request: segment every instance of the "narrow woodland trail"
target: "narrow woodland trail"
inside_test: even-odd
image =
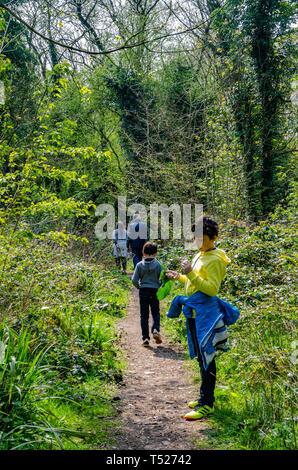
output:
[[[122,426],[117,433],[116,443],[111,448],[121,450],[131,449],[138,450],[160,450],[164,449],[179,450],[196,450],[196,441],[206,437],[209,427],[208,420],[194,421],[186,421],[183,416],[189,409],[186,402],[197,398],[199,386],[194,386],[191,380],[190,372],[185,362],[183,348],[169,343],[161,331],[163,342],[160,346],[151,337],[150,348],[142,347],[138,295],[137,289],[133,288],[127,314],[124,320],[119,324],[119,328],[122,333],[122,348],[126,354],[128,366],[120,392],[120,406],[122,418]]]

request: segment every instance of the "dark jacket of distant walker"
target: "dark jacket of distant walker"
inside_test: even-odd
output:
[[[161,285],[161,282],[159,278],[160,274],[163,269],[161,265],[155,258],[151,259],[146,258],[137,264],[132,278],[132,282],[135,287],[139,289],[140,288],[146,287],[158,289]]]
[[[128,247],[131,247],[132,253],[142,251],[142,249],[144,245],[149,239],[149,232],[147,226],[148,225],[143,222],[139,221],[136,221],[129,224],[128,229]]]

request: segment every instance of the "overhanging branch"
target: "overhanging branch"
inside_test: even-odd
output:
[[[131,44],[127,44],[126,40],[126,44],[112,49],[99,51],[89,51],[89,50],[68,45],[49,37],[38,31],[7,6],[0,2],[0,8],[3,8],[5,10],[18,21],[28,28],[32,32],[40,37],[46,41],[72,51],[86,54],[91,55],[107,55],[119,51],[126,49],[129,49],[160,40],[194,31],[208,21],[210,21],[210,18],[201,22],[190,28],[186,28],[185,30],[172,33],[165,34],[149,40],[145,40],[135,43]],[[221,9],[227,4],[229,0],[220,8]]]

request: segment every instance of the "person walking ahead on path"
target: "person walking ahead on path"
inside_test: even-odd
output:
[[[123,273],[126,274],[127,258],[129,257],[128,248],[128,237],[127,232],[124,228],[124,225],[121,221],[117,223],[117,229],[113,231],[113,253],[116,265],[119,269],[121,268],[120,263],[122,263]]]
[[[230,260],[223,250],[215,247],[214,243],[218,235],[218,224],[214,219],[208,216],[202,216],[191,229],[195,232],[198,223],[203,223],[203,240],[195,237],[195,242],[199,252],[193,259],[191,263],[186,260],[182,262],[182,274],[170,270],[166,271],[167,278],[178,280],[185,284],[185,296],[175,296],[167,316],[173,318],[179,316],[182,306],[185,305],[183,311],[186,318],[186,324],[189,348],[191,358],[197,357],[200,366],[201,378],[200,396],[197,401],[191,402],[187,405],[194,410],[186,414],[185,419],[199,419],[213,412],[214,394],[216,379],[216,366],[214,357],[217,350],[226,351],[227,335],[225,325],[234,323],[240,315],[238,309],[227,302],[217,297],[220,285],[226,274],[226,267]]]
[[[159,280],[160,274],[163,269],[159,262],[155,259],[157,255],[157,245],[153,242],[148,241],[143,248],[144,259],[137,264],[132,279],[132,283],[139,291],[140,312],[141,330],[142,332],[143,346],[148,347],[150,339],[149,330],[149,307],[150,307],[153,320],[151,331],[157,344],[163,343],[160,334],[160,311],[159,302],[157,298],[156,293],[162,282]]]
[[[141,218],[139,214],[135,214],[133,217],[133,221],[129,224],[128,229],[128,248],[132,248],[131,249],[133,255],[133,259],[134,267],[136,267],[137,263],[141,261],[143,253],[142,252],[144,244],[149,240],[149,233],[147,228],[147,224],[141,221]]]

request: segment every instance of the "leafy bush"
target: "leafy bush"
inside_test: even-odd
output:
[[[0,262],[6,259],[7,275],[5,282],[0,285],[0,311],[7,312],[0,328],[0,448],[4,449],[21,448],[63,448],[70,445],[70,438],[85,439],[88,434],[75,429],[76,425],[72,422],[64,422],[59,413],[69,415],[75,420],[84,395],[84,404],[90,401],[88,395],[82,391],[91,379],[107,386],[122,380],[122,360],[117,349],[118,337],[113,326],[116,320],[123,314],[128,298],[130,281],[115,270],[106,270],[101,266],[85,262],[75,257],[65,248],[55,247],[26,240],[25,245],[15,243],[13,252],[1,251]],[[101,399],[98,395],[96,404],[100,408]],[[109,410],[104,400],[103,405],[106,414]],[[84,412],[89,413],[88,406]]]

